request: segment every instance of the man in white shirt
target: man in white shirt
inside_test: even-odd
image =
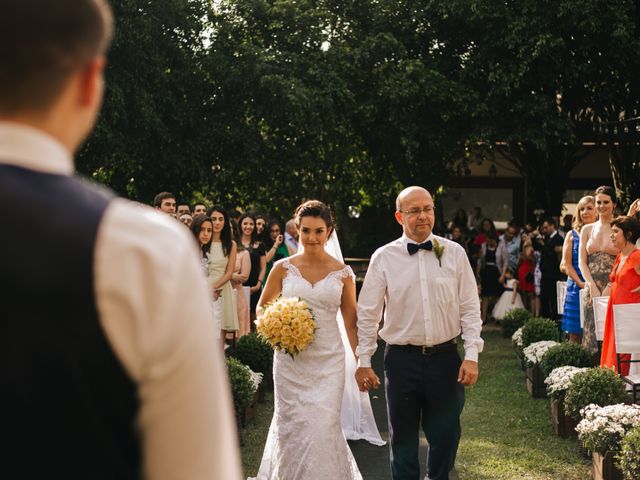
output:
[[[0,8],[0,219],[8,226],[0,236],[0,385],[0,468],[3,478],[128,479],[241,479],[233,409],[222,352],[215,338],[210,294],[202,276],[192,235],[180,224],[150,208],[137,206],[75,176],[73,156],[92,128],[101,104],[106,50],[113,26],[112,14],[105,0],[2,0]],[[69,204],[74,205],[74,215],[67,214]]]
[[[430,446],[427,474],[430,480],[445,480],[454,466],[461,431],[459,418],[464,404],[464,386],[476,384],[478,374],[478,353],[482,351],[480,307],[475,279],[464,249],[454,242],[432,234],[435,217],[433,200],[428,191],[420,187],[408,187],[397,196],[395,218],[403,227],[403,236],[377,250],[372,257],[358,301],[358,348],[359,366],[355,376],[362,391],[379,385],[378,378],[371,368],[371,356],[375,353],[378,328],[384,307],[384,326],[378,334],[387,344],[385,352],[385,386],[389,416],[392,478],[396,480],[417,480],[421,478],[418,456],[418,431],[420,423]],[[455,342],[461,332],[466,358],[461,362]]]
[[[291,219],[286,222],[285,229],[284,241],[287,248],[290,256],[297,254],[299,245],[298,242],[298,230],[295,223],[295,219]]]

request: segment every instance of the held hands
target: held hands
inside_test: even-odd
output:
[[[222,288],[213,290],[213,300],[216,301],[221,297],[221,296]]]
[[[464,360],[460,368],[457,381],[463,385],[468,386],[475,385],[477,381],[478,377],[478,363],[474,361],[470,360]]]
[[[378,388],[380,384],[380,381],[378,377],[375,373],[372,368],[358,367],[355,373],[355,377],[360,391],[365,392],[372,388]]]

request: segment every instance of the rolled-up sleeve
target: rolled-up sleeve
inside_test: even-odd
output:
[[[478,295],[477,285],[473,271],[463,250],[459,248],[457,259],[457,271],[459,272],[458,283],[458,290],[460,321],[465,353],[465,360],[478,361],[479,353],[483,351],[484,342],[481,337],[482,322],[480,312],[480,306]]]
[[[358,365],[361,367],[371,367],[371,359],[377,348],[377,336],[378,328],[382,315],[384,304],[384,300],[386,289],[386,281],[380,270],[379,263],[379,256],[374,255],[371,260],[358,301],[358,319],[357,323],[358,331],[358,346],[355,353],[358,357]]]

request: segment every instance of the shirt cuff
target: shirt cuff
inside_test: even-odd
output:
[[[360,355],[358,361],[358,367],[361,368],[371,368],[371,356],[369,355]]]
[[[471,346],[465,349],[465,360],[469,360],[471,361],[478,362],[479,353],[478,350],[477,346]]]

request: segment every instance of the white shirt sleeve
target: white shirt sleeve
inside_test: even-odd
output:
[[[465,352],[465,360],[478,361],[478,354],[483,351],[484,342],[481,336],[482,325],[476,279],[465,252],[461,249],[456,249],[458,254],[456,259],[457,263],[458,281],[458,293],[460,322]]]
[[[240,479],[241,473],[233,408],[221,346],[215,335],[211,302],[198,259],[196,245],[189,231],[180,223],[148,208],[135,206],[123,200],[114,200],[108,208],[99,229],[94,259],[96,296],[101,323],[116,354],[137,385],[140,402],[139,425],[141,435],[145,477],[156,480],[173,479]]]
[[[386,282],[382,274],[379,269],[375,254],[368,268],[358,301],[358,318],[357,322],[358,332],[358,345],[356,351],[358,358],[358,367],[371,368],[371,359],[377,348],[377,337],[378,327],[382,316],[386,287]]]

